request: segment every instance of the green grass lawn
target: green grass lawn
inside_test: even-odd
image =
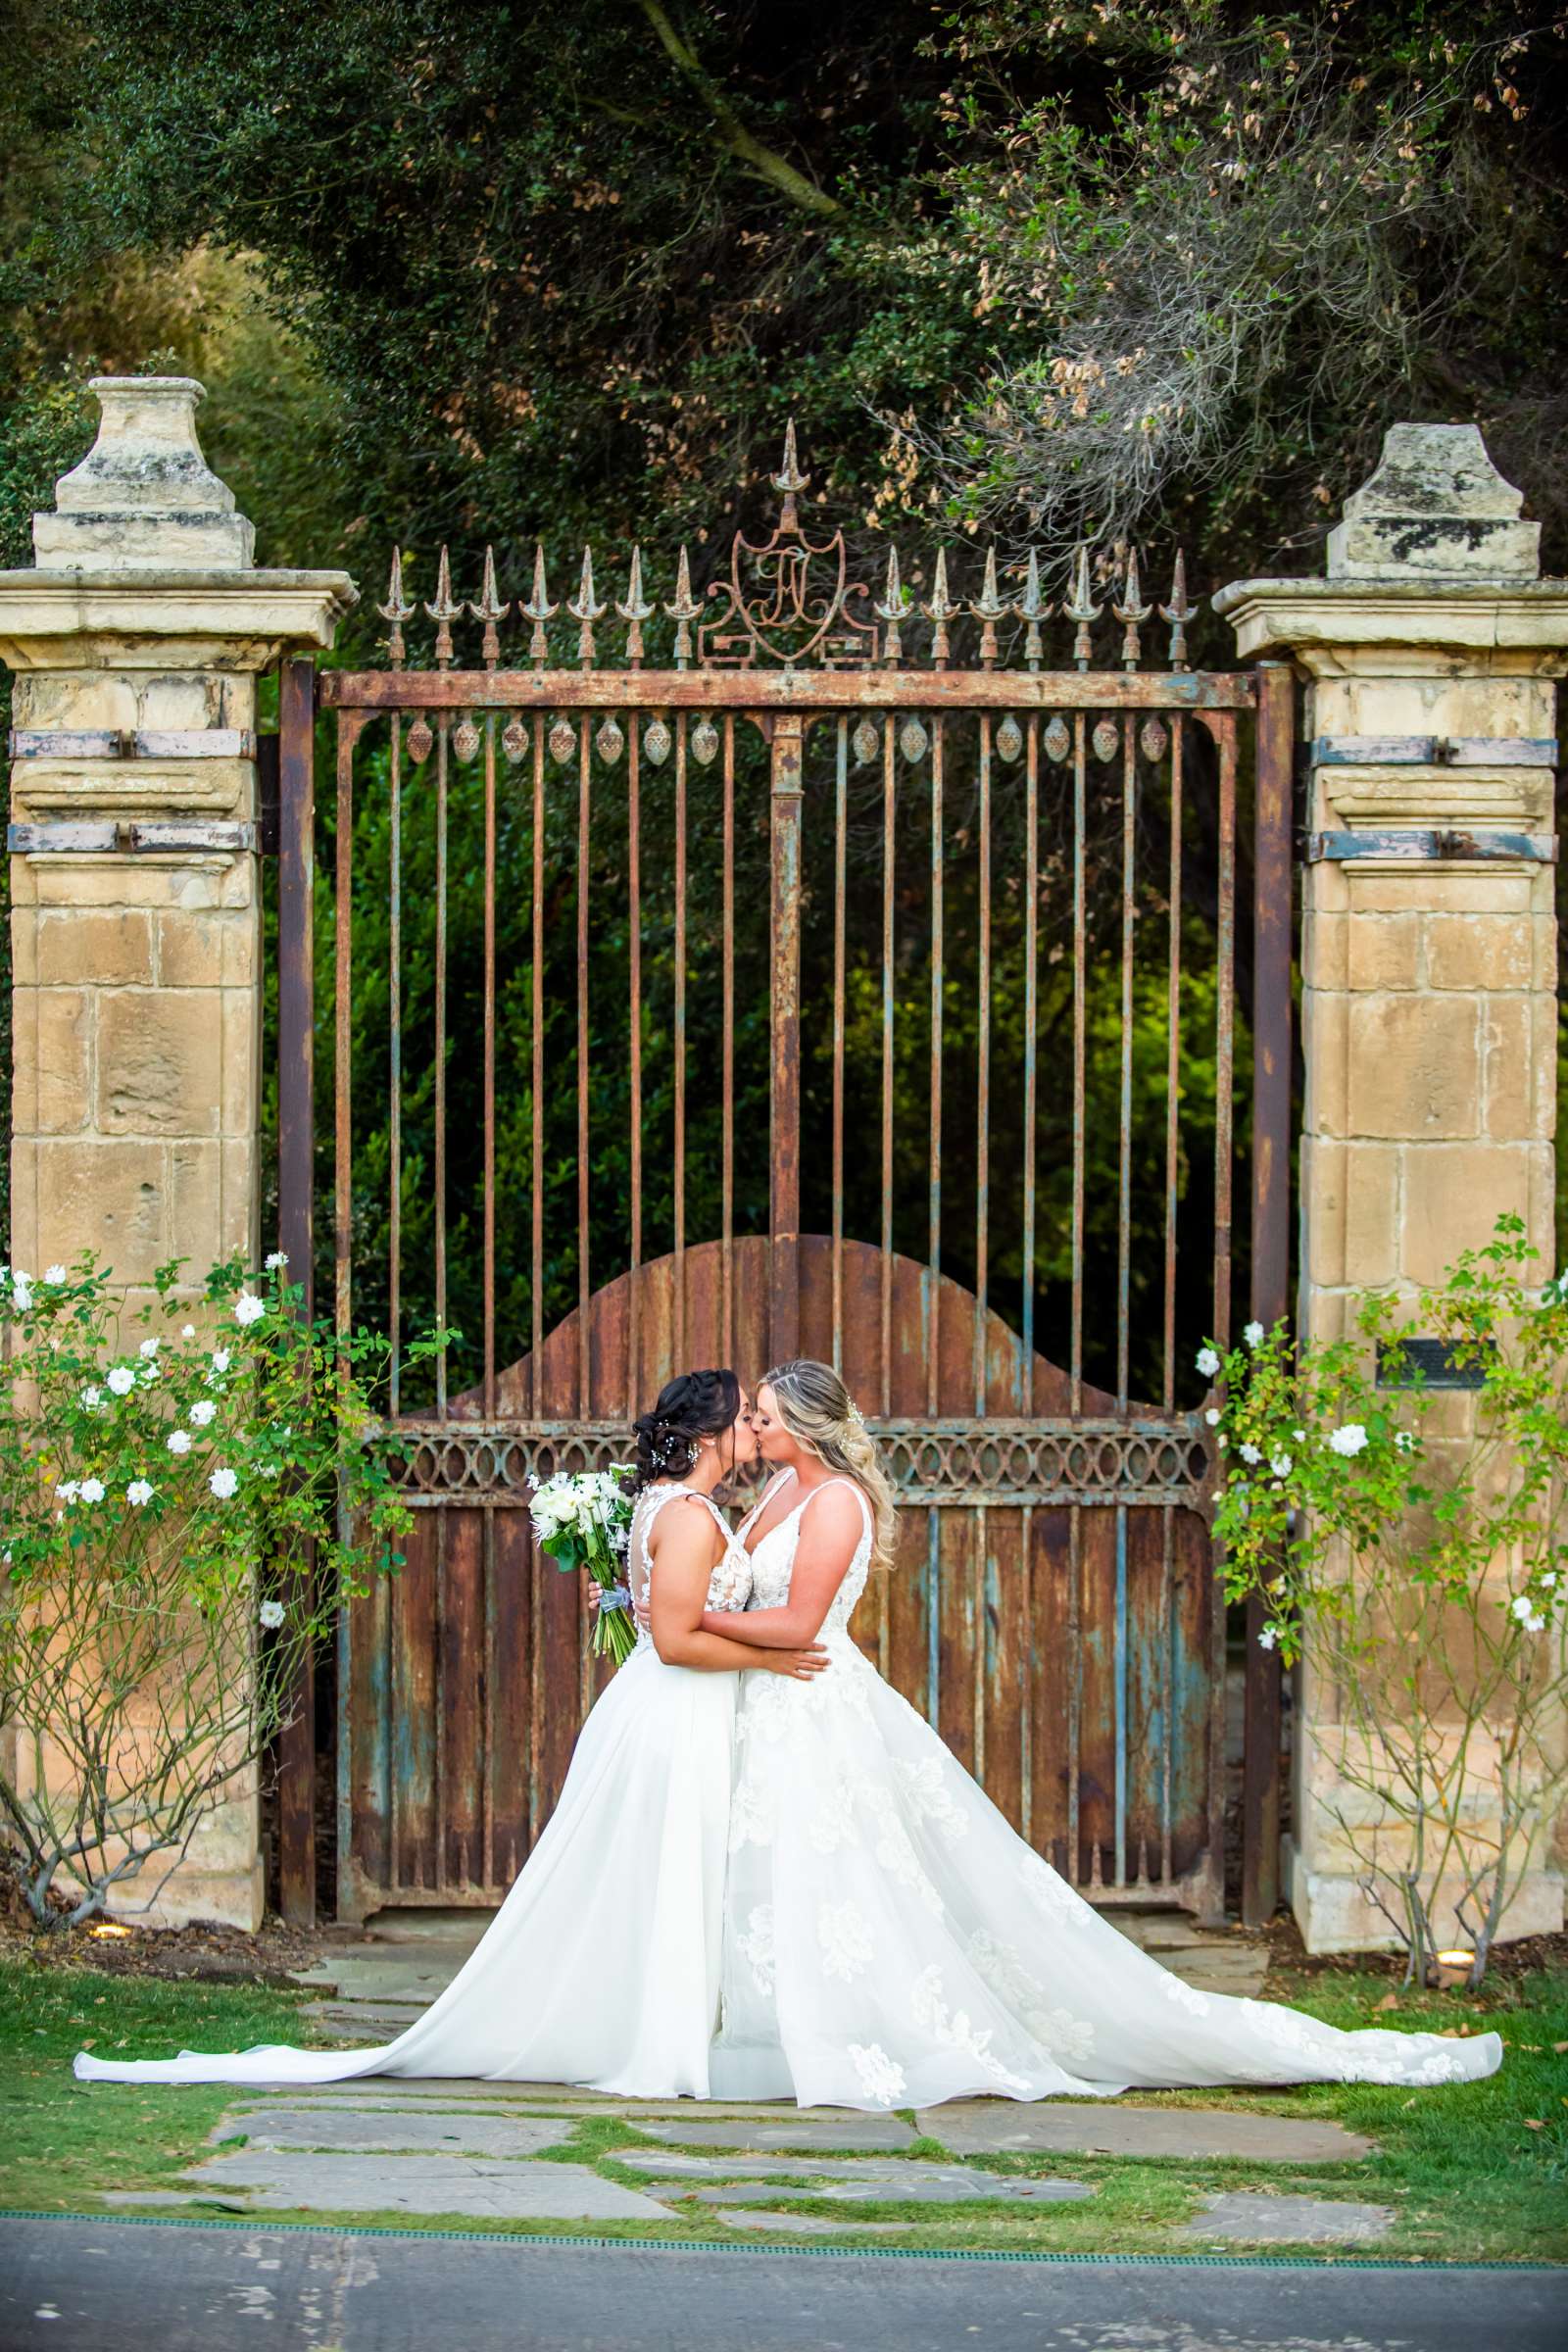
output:
[[[1402,2260],[1568,2259],[1568,1975],[1537,1975],[1471,1996],[1400,1994],[1396,2011],[1386,2012],[1387,1974],[1274,1982],[1269,1988],[1342,2027],[1370,2024],[1500,2031],[1509,2051],[1500,2074],[1482,2083],[1410,2091],[1366,2085],[1315,2085],[1293,2091],[1137,2093],[1138,2103],[1198,2106],[1245,2104],[1250,2110],[1337,2120],[1374,2140],[1378,2152],[1364,2162],[1293,2168],[1250,2163],[1053,2156],[969,2159],[972,2170],[1081,2179],[1097,2188],[1092,2202],[978,2211],[889,2202],[856,2211],[864,2220],[908,2220],[916,2228],[881,2244],[1114,2253],[1188,2250],[1170,2231],[1194,2212],[1203,2191],[1231,2188],[1289,2190],[1392,2205],[1399,2220],[1378,2253]],[[74,1968],[0,1962],[0,2208],[94,2211],[99,2191],[172,2188],[236,2094],[232,2089],[77,2085],[69,2064],[77,2047],[151,2053],[302,2038],[299,1997],[267,1988],[106,1976]],[[550,2234],[709,2238],[735,2236],[679,2182],[643,2174],[634,2161],[639,2135],[625,2124],[600,2115],[563,2123],[563,2155],[653,2191],[679,2216],[672,2224],[537,2224]],[[845,2217],[800,2183],[777,2188],[779,2207]],[[407,2229],[420,2224],[391,2213],[352,2218]],[[921,2142],[917,2154],[945,2154],[939,2143]],[[526,2234],[529,2224],[492,2226]]]

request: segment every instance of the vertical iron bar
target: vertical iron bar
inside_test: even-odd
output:
[[[334,1259],[334,1323],[340,1336],[350,1331],[352,1308],[352,990],[353,753],[364,719],[361,713],[342,710],[339,714],[336,770],[334,1074],[335,1109]]]
[[[530,1047],[531,1051],[531,1274],[530,1412],[535,1421],[541,1418],[543,1409],[542,1354],[544,1332],[543,1226],[544,1216],[544,1050],[543,1021],[544,890],[545,858],[544,710],[535,716],[533,754]],[[536,1613],[530,1612],[530,1625],[537,1622]],[[530,1819],[530,1839],[535,1832]]]
[[[720,1361],[727,1366],[734,1362],[734,958],[735,937],[734,875],[735,833],[734,716],[729,712],[724,718],[722,808],[723,863],[722,888],[722,1106]]]
[[[991,717],[987,711],[979,721],[979,898],[977,1086],[976,1291],[973,1372],[975,1414],[982,1417],[988,1409],[988,1345],[989,1151],[991,1047],[991,931],[992,927],[991,818]]]
[[[631,712],[627,730],[628,772],[629,1153],[630,1220],[626,1414],[634,1419],[644,1401],[638,1391],[642,1275],[642,1097],[640,731]]]
[[[837,725],[835,799],[834,935],[833,1010],[831,1271],[832,1360],[835,1371],[843,1373],[844,1119],[846,1018],[847,832],[848,718],[840,718]]]
[[[896,756],[895,717],[890,711],[884,723],[882,951],[881,1158],[879,1387],[880,1410],[886,1417],[892,1410],[893,1203],[894,1054],[895,985],[894,970]]]
[[[928,1414],[935,1417],[940,1405],[942,1068],[944,991],[944,783],[945,718],[940,712],[934,715],[932,743],[931,865],[931,949],[928,1214],[928,1309],[926,1343]]]
[[[674,798],[674,894],[673,1177],[673,1311],[672,1320],[673,1369],[684,1369],[686,1361],[685,1206],[686,1200],[686,1008],[687,720],[683,713],[676,719]]]
[[[483,1389],[485,1417],[493,1420],[496,1410],[495,1279],[496,1275],[495,1130],[496,989],[496,884],[497,847],[496,824],[495,716],[485,718],[484,753],[483,1067]]]
[[[315,1013],[314,903],[314,773],[315,669],[309,659],[292,659],[281,665],[279,710],[278,990],[279,1200],[278,1245],[288,1255],[290,1280],[304,1287],[303,1313],[314,1315],[314,1037]],[[278,1828],[281,1911],[291,1925],[308,1926],[315,1922],[316,1851],[315,1823],[316,1756],[313,1658],[301,1662],[278,1741]],[[345,1870],[351,1857],[339,1808],[339,1862]],[[310,1579],[313,1563],[307,1556],[299,1573]]]
[[[1038,973],[1038,753],[1039,717],[1031,713],[1026,722],[1024,1086],[1023,1120],[1022,1278],[1021,1335],[1023,1371],[1017,1409],[1031,1416],[1035,1410],[1035,1307]]]
[[[1168,964],[1164,1247],[1162,1407],[1167,1414],[1173,1412],[1178,1211],[1181,976],[1182,860],[1184,720],[1177,714],[1172,719],[1168,901]]]
[[[1132,715],[1123,718],[1120,1043],[1117,1206],[1117,1327],[1116,1393],[1118,1413],[1126,1413],[1129,1394],[1131,1213],[1132,1092],[1134,983],[1136,766],[1136,727]],[[1124,1539],[1124,1529],[1118,1529],[1118,1543]]]
[[[1250,1312],[1267,1330],[1285,1315],[1288,1304],[1291,1076],[1292,783],[1295,734],[1295,682],[1288,664],[1263,663],[1257,673],[1253,955],[1253,1080]],[[1267,1613],[1261,1595],[1253,1593],[1248,1603],[1245,1695],[1243,1916],[1248,1925],[1260,1925],[1271,1916],[1279,1899],[1279,1769],[1281,1679],[1276,1655],[1258,1642]]]
[[[800,1310],[799,1258],[800,1209],[800,1006],[801,879],[804,721],[794,712],[774,717],[771,742],[771,819],[770,939],[771,943],[770,1068],[769,1344],[773,1362],[791,1360],[799,1351]]]
[[[447,1231],[446,1227],[447,1113],[448,811],[450,711],[438,712],[437,758],[435,957],[434,986],[434,1207],[435,1309],[437,1325],[444,1329],[447,1323]],[[444,1419],[448,1406],[448,1351],[443,1344],[436,1357],[436,1411]]]
[[[1229,1345],[1231,1308],[1234,1081],[1236,782],[1237,749],[1234,715],[1217,713],[1213,722],[1219,745],[1219,842],[1217,891],[1217,974],[1215,1152],[1215,1223],[1213,1282],[1213,1338],[1222,1350]]]
[[[588,718],[579,721],[579,793],[577,861],[577,1003],[576,1035],[577,1060],[577,1410],[584,1418],[593,1416],[590,1329],[591,1278],[589,1227],[590,1187],[588,962],[592,788],[591,783],[592,734]]]
[[[401,868],[401,760],[403,722],[401,713],[394,711],[391,722],[389,780],[389,937],[388,959],[389,1018],[389,1263],[388,1267],[390,1361],[389,1403],[392,1416],[398,1415],[401,1398],[400,1344],[402,1174],[401,1162],[402,1004],[401,971],[402,879]]]
[[[1086,953],[1086,718],[1080,710],[1074,720],[1074,767],[1073,939],[1074,943],[1071,1256],[1072,1270],[1070,1352],[1070,1411],[1075,1418],[1082,1409],[1085,1200],[1086,1035],[1087,999]],[[1073,1519],[1074,1556],[1076,1561],[1077,1514]]]

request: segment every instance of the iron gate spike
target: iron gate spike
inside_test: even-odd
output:
[[[585,545],[583,557],[579,591],[576,599],[567,599],[566,611],[580,622],[578,645],[578,659],[584,668],[591,668],[595,659],[594,623],[604,616],[607,607],[595,597],[591,548]]]
[[[1043,657],[1041,624],[1051,612],[1051,600],[1042,598],[1038,555],[1032,547],[1028,556],[1023,597],[1014,608],[1015,616],[1026,622],[1025,659],[1030,670],[1038,670]]]
[[[403,623],[414,614],[416,606],[405,598],[400,548],[393,546],[387,603],[376,608],[379,615],[389,623],[388,652],[389,662],[394,669],[401,667],[405,657]]]
[[[547,596],[545,563],[542,545],[536,544],[532,598],[518,607],[521,614],[533,623],[530,640],[529,660],[536,666],[543,666],[549,661],[549,643],[545,625],[558,612],[559,607],[549,603]]]
[[[1186,625],[1195,615],[1195,608],[1188,602],[1184,553],[1178,548],[1174,562],[1170,602],[1160,607],[1160,616],[1171,625],[1170,666],[1173,671],[1182,671],[1187,667]]]
[[[872,609],[876,615],[887,624],[887,634],[884,646],[884,658],[892,664],[902,660],[902,622],[910,612],[912,601],[909,594],[902,585],[896,546],[889,547],[885,599],[882,604],[873,604]]]
[[[784,443],[783,462],[779,472],[769,477],[772,487],[781,493],[783,501],[778,527],[780,534],[796,535],[800,531],[795,495],[808,487],[809,477],[799,468],[797,454],[795,422],[792,416],[787,423]]]
[[[981,595],[970,606],[971,613],[982,622],[980,657],[982,667],[989,668],[995,664],[999,649],[996,622],[1007,615],[1009,609],[999,593],[997,577],[996,553],[994,546],[988,551]]]
[[[1112,616],[1124,625],[1122,660],[1125,669],[1136,670],[1140,660],[1140,624],[1150,616],[1152,607],[1140,601],[1141,588],[1136,548],[1129,548],[1126,561],[1124,593],[1121,601],[1112,603]]]
[[[480,601],[477,605],[469,603],[468,610],[470,616],[484,624],[482,658],[487,670],[498,667],[500,656],[498,623],[510,610],[510,602],[504,604],[499,598],[495,570],[493,549],[486,545]]]
[[[675,653],[677,669],[686,669],[691,659],[693,643],[690,624],[700,616],[701,607],[692,595],[688,555],[684,545],[680,552],[674,602],[664,605],[666,615],[677,622]]]
[[[451,622],[462,615],[464,608],[461,602],[454,602],[452,595],[448,547],[443,544],[440,553],[435,600],[425,604],[425,612],[437,624],[434,658],[438,668],[450,667],[453,658],[453,644]]]
[[[1089,627],[1100,615],[1102,608],[1094,604],[1091,597],[1088,543],[1080,541],[1076,554],[1072,597],[1063,609],[1065,616],[1077,622],[1073,654],[1075,664],[1082,671],[1090,666],[1093,650]]]
[[[951,598],[949,590],[946,548],[938,549],[935,562],[932,597],[921,609],[933,625],[932,658],[934,666],[941,668],[946,666],[951,655],[949,624],[957,614],[960,609]]]
[[[640,548],[635,545],[631,553],[626,602],[617,602],[615,609],[618,616],[628,624],[626,656],[628,666],[634,670],[640,667],[644,657],[643,624],[654,614],[655,607],[644,600]]]

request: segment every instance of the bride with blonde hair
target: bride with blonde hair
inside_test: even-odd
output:
[[[833,1671],[808,1683],[743,1674],[738,1708],[721,1971],[722,2024],[710,2063],[710,2095],[867,2108],[923,2107],[963,2095],[1107,2095],[1126,2087],[1348,2080],[1414,2085],[1481,2078],[1500,2064],[1499,2036],[1338,2031],[1286,2006],[1199,1992],[1140,1950],[1021,1840],[934,1732],[853,1644],[849,1623],[871,1571],[892,1563],[895,1496],[859,1412],[832,1367],[805,1359],[776,1366],[759,1386],[752,1420],[760,1452],[776,1473],[738,1533],[750,1560],[753,1592],[743,1626],[749,1643],[823,1644]]]

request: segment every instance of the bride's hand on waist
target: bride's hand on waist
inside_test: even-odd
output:
[[[756,1668],[795,1680],[809,1681],[826,1669],[831,1663],[830,1654],[821,1644],[814,1644],[772,1650],[759,1656]]]

